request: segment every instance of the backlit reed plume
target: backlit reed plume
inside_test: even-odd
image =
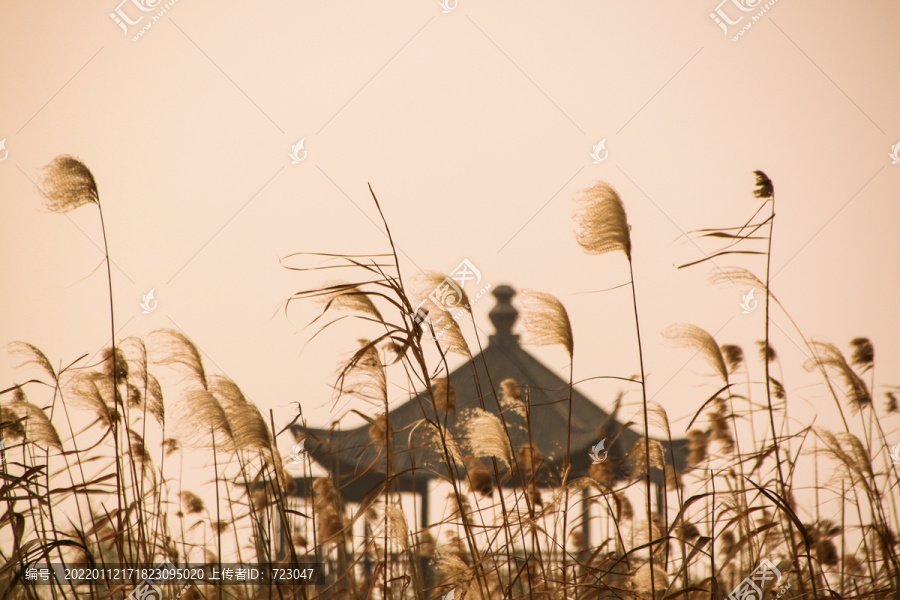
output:
[[[153,468],[153,462],[152,457],[145,445],[144,439],[135,431],[129,429],[128,432],[131,452],[127,456],[131,458],[140,467],[139,472],[151,478],[155,482],[155,476],[156,472]]]
[[[713,409],[709,414],[709,418],[711,430],[710,436],[712,441],[718,442],[723,452],[730,455],[734,450],[735,442],[732,432],[728,425],[729,415],[726,400],[718,396],[713,403]]]
[[[728,367],[729,374],[733,374],[740,366],[744,359],[744,353],[742,347],[735,345],[725,344],[720,347]]]
[[[408,524],[404,512],[399,506],[392,504],[387,504],[384,506],[383,519],[383,532],[388,538],[396,543],[405,550],[409,550],[409,533]]]
[[[206,507],[202,499],[194,493],[189,491],[182,491],[179,495],[181,501],[182,509],[186,514],[198,514],[204,511]]]
[[[538,446],[531,443],[526,443],[518,448],[516,457],[519,467],[525,476],[531,479],[543,463],[543,456]]]
[[[851,360],[852,364],[864,373],[869,370],[874,366],[874,347],[870,339],[863,337],[851,339],[850,343],[853,349]]]
[[[521,388],[514,379],[509,378],[501,381],[501,394],[500,403],[503,410],[512,412],[524,418],[526,415],[526,411]]]
[[[668,491],[676,491],[682,488],[683,486],[681,474],[673,465],[665,465],[665,486]]]
[[[461,557],[454,544],[450,544],[445,546],[440,546],[437,551],[434,558],[434,567],[437,577],[437,582],[441,585],[447,586],[449,589],[453,589],[466,579],[466,575],[469,569],[467,564],[464,559],[465,554],[464,549]]]
[[[689,441],[689,455],[687,460],[689,467],[695,467],[703,463],[708,458],[708,438],[707,433],[696,429],[688,430],[686,434]]]
[[[573,357],[573,334],[571,324],[566,310],[562,303],[552,295],[538,291],[525,289],[519,293],[520,315],[520,328],[523,344],[536,346],[559,345],[565,347],[569,356]]]
[[[675,346],[688,349],[700,355],[717,373],[726,382],[728,378],[728,370],[722,352],[714,338],[707,332],[699,327],[689,324],[675,324],[664,330],[663,336],[672,342]]]
[[[665,439],[668,440],[672,438],[672,436],[667,413],[663,406],[656,402],[648,402],[648,413],[652,424],[662,429],[665,433]],[[605,435],[601,437],[606,437]]]
[[[413,280],[413,289],[416,299],[420,301],[426,298],[439,302],[441,306],[448,310],[464,309],[468,311],[471,307],[470,301],[464,290],[452,279],[443,273],[434,271],[425,271],[414,275]]]
[[[199,350],[185,335],[171,329],[153,331],[149,337],[148,356],[150,363],[169,367],[180,376],[176,391],[167,395],[165,404],[168,428],[184,448],[210,449],[214,446],[219,450],[233,450],[233,438],[227,416],[215,396],[209,393],[207,378]]]
[[[529,502],[532,506],[537,507],[541,507],[543,504],[543,500],[541,492],[537,485],[532,481],[527,484],[525,488],[525,492],[527,496]]]
[[[263,416],[256,405],[245,398],[239,387],[227,377],[211,374],[208,378],[208,389],[210,394],[215,397],[222,409],[227,420],[235,448],[252,456],[262,455],[265,461],[274,468],[278,482],[284,490],[286,478],[283,468],[283,462],[273,442],[269,429]]]
[[[463,494],[457,494],[452,492],[447,495],[447,500],[451,518],[452,520],[463,519],[471,519],[472,513],[472,507],[467,496]]]
[[[433,391],[436,408],[440,414],[451,413],[455,411],[456,403],[456,393],[452,384],[447,377],[444,377],[433,380]]]
[[[457,424],[458,430],[462,432],[464,441],[464,446],[474,457],[494,457],[503,462],[508,469],[512,463],[512,452],[509,439],[499,419],[494,415],[480,408],[471,408],[460,413]]]
[[[101,354],[101,359],[99,364],[101,371],[110,381],[114,381],[117,386],[126,382],[129,372],[128,364],[124,352],[119,348],[106,347]],[[112,358],[115,352],[115,360]]]
[[[204,388],[193,386],[183,393],[169,396],[170,400],[167,401],[168,427],[185,448],[211,449],[215,446],[218,450],[229,451],[233,449],[233,438],[228,418],[216,398]]]
[[[258,452],[269,453],[270,439],[269,432],[264,419],[255,405],[246,399],[237,385],[226,377],[212,374],[208,379],[208,390],[216,399],[224,412],[230,427],[236,448],[256,454]]]
[[[134,406],[138,408],[138,414],[149,413],[160,425],[164,424],[164,406],[161,386],[157,378],[152,374],[148,372],[146,347],[140,338],[129,337],[120,342],[117,348],[124,357],[128,373],[129,406]],[[132,394],[136,401],[132,402]]]
[[[383,406],[387,400],[387,377],[377,347],[368,340],[362,339],[357,340],[361,347],[341,366],[338,385],[336,389],[339,394],[347,394],[355,396],[377,406]]]
[[[823,342],[813,341],[810,346],[814,353],[814,358],[806,365],[809,370],[814,365],[836,372],[842,380],[846,389],[847,397],[852,408],[857,411],[862,408],[871,405],[872,399],[866,384],[860,376],[850,365],[839,350],[832,344]]]
[[[624,206],[615,189],[605,182],[598,182],[591,187],[576,194],[575,199],[576,240],[587,253],[597,255],[609,252],[622,251],[630,261],[631,249],[630,231]]]
[[[318,478],[313,482],[314,498],[314,505],[318,529],[317,536],[319,543],[342,543],[344,527],[341,500],[333,481],[328,478]]]
[[[375,442],[378,446],[383,449],[387,447],[389,436],[392,432],[392,427],[389,418],[386,413],[382,412],[375,417],[371,422],[368,430],[368,434],[371,441]]]
[[[651,578],[651,566],[648,562],[640,567],[632,578],[632,584],[637,592],[645,596],[650,596],[655,597],[660,596],[668,586],[668,575],[664,569],[656,565],[652,565],[653,575]],[[650,589],[655,586],[655,590]]]
[[[625,458],[631,467],[631,471],[629,475],[630,482],[634,482],[647,474],[647,458],[646,449],[647,445],[643,438],[635,443],[631,450],[627,453]],[[651,468],[664,469],[665,461],[665,449],[658,440],[649,439],[649,463]]]
[[[49,211],[59,213],[66,213],[86,204],[91,203],[99,205],[99,196],[96,182],[93,175],[86,165],[68,154],[55,157],[52,162],[44,167],[43,176],[40,187],[45,200],[45,206]]]
[[[56,381],[57,375],[49,360],[44,353],[34,346],[25,342],[17,341],[9,343],[9,350],[11,355],[18,357],[23,361],[16,366],[20,368],[28,364],[33,364],[45,372],[49,377],[51,381]]]
[[[383,321],[381,314],[367,292],[362,288],[360,284],[343,281],[329,281],[322,285],[321,293],[313,297],[319,302],[325,304],[323,313],[331,309],[339,311],[348,311],[357,312],[369,316],[379,322]]]
[[[92,412],[97,421],[107,426],[111,426],[117,414],[113,401],[114,387],[109,379],[100,373],[89,371],[79,371],[68,377],[64,378],[62,389],[63,398],[71,402],[72,406]]]
[[[27,442],[41,446],[54,448],[61,451],[62,444],[56,430],[43,410],[28,401],[25,394],[21,388],[16,388],[13,393],[12,399],[3,403],[4,413],[2,418],[3,430],[7,432],[7,424],[11,425],[7,433],[11,438],[21,434]]]
[[[191,379],[205,389],[206,385],[206,376],[199,350],[184,334],[172,329],[155,330],[149,335],[148,343],[149,362],[171,367],[185,379]]]
[[[452,463],[457,466],[461,466],[465,465],[463,456],[458,444],[450,431],[439,423],[429,422],[423,419],[416,423],[410,432],[410,440],[419,439],[425,444],[429,446],[439,455],[443,457],[444,449],[444,444],[446,444],[446,449]],[[424,433],[419,434],[419,427],[424,427]],[[416,438],[417,434],[421,437]]]
[[[765,284],[755,275],[750,271],[742,267],[724,266],[714,270],[709,277],[711,282],[717,284],[723,284],[748,286],[758,290],[765,290]]]
[[[457,316],[461,313],[452,314],[441,305],[437,304],[431,297],[425,297],[415,317],[419,321],[425,338],[431,338],[443,351],[459,354],[467,358],[471,358],[471,352],[458,323]]]
[[[763,171],[757,170],[754,173],[756,180],[756,187],[753,193],[755,197],[763,199],[770,199],[774,197],[774,184]]]
[[[886,407],[886,411],[890,413],[897,412],[898,410],[898,400],[896,394],[893,392],[885,392],[885,396],[887,399]]]
[[[841,433],[836,435],[827,430],[815,428],[816,432],[825,443],[826,449],[826,454],[832,456],[843,467],[842,471],[848,474],[854,484],[860,480],[865,483],[871,480],[874,476],[872,469],[872,458],[858,437],[850,433]]]
[[[611,459],[598,463],[591,462],[588,471],[588,476],[594,480],[602,490],[609,491],[615,484],[615,474]]]
[[[473,457],[467,457],[467,472],[466,476],[470,489],[484,497],[492,496],[494,486],[493,483],[493,477],[490,471],[480,460]]]
[[[766,344],[765,340],[759,340],[756,342],[759,349],[760,355],[761,360],[772,363],[778,360],[778,356],[774,348],[770,344]]]

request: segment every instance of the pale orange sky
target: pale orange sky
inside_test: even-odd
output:
[[[406,277],[421,269],[451,271],[464,257],[479,267],[486,283],[538,288],[562,299],[575,329],[575,378],[637,373],[629,290],[578,295],[627,282],[627,264],[621,256],[586,257],[573,240],[572,195],[600,178],[616,186],[628,209],[650,394],[667,408],[673,421],[695,412],[706,367],[663,342],[658,333],[673,322],[691,322],[748,351],[762,333],[762,311],[744,316],[738,304],[745,289],[712,288],[706,281],[709,267],[677,271],[672,265],[700,257],[682,231],[740,223],[754,211],[752,170],[762,169],[774,180],[778,204],[772,287],[807,334],[822,336],[845,348],[851,337],[872,337],[880,383],[900,383],[900,320],[896,315],[900,170],[887,155],[899,140],[900,4],[884,0],[857,7],[847,2],[780,0],[735,44],[709,18],[715,2],[522,2],[462,0],[446,15],[437,2],[249,3],[179,0],[136,44],[109,18],[115,2],[7,3],[0,25],[1,136],[10,154],[0,165],[0,286],[3,290],[0,342],[27,340],[60,364],[100,350],[109,340],[105,270],[90,274],[102,258],[99,222],[93,206],[63,216],[43,214],[32,182],[52,157],[66,152],[83,159],[97,177],[108,231],[119,336],[144,336],[156,328],[178,327],[201,348],[210,371],[226,374],[257,404],[285,424],[300,401],[312,425],[330,422],[327,386],[337,360],[359,335],[343,328],[304,351],[302,327],[314,313],[297,308],[287,320],[277,308],[288,295],[320,281],[281,269],[277,258],[293,252],[385,252],[388,248],[366,186],[372,183],[390,223]],[[785,318],[776,315],[773,344],[783,357],[798,416],[834,423],[833,406],[799,367],[805,359]],[[582,388],[607,408],[619,386],[594,382]],[[536,352],[564,375],[568,362],[561,349]],[[0,353],[0,379],[6,385],[23,378]],[[489,334],[490,296],[475,305],[476,319]],[[604,137],[610,158],[594,166],[588,152]],[[154,287],[159,308],[144,316],[138,303]],[[287,152],[304,137],[307,159],[292,165]],[[719,265],[740,264],[763,276],[762,262],[724,258]]]

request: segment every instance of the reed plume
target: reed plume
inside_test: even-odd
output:
[[[345,361],[340,370],[339,381],[336,391],[340,394],[349,394],[362,399],[375,406],[384,406],[387,401],[387,380],[384,367],[375,344],[365,339],[358,340],[360,347],[349,359]]]
[[[150,362],[171,367],[182,376],[183,380],[191,380],[206,389],[206,375],[198,348],[182,333],[172,329],[155,330],[150,334],[148,348]]]
[[[454,413],[456,405],[456,393],[454,388],[447,377],[438,378],[433,381],[433,393],[435,401],[435,405],[440,414]]]
[[[499,419],[494,415],[480,408],[470,408],[460,413],[458,420],[458,428],[462,433],[465,446],[470,454],[476,457],[490,457],[497,458],[509,469],[512,463],[512,452],[509,439]]]
[[[368,430],[368,434],[371,441],[375,442],[381,449],[387,448],[389,436],[392,432],[392,427],[387,414],[383,412],[375,417],[371,422]]]
[[[19,369],[28,364],[33,364],[46,373],[54,383],[57,379],[57,375],[49,360],[44,353],[34,346],[25,342],[17,341],[9,343],[9,350],[11,355],[20,357],[22,361],[17,366]]]
[[[694,351],[707,362],[726,383],[728,379],[728,369],[721,349],[713,337],[707,332],[701,328],[690,324],[678,324],[670,326],[662,334],[676,346]]]
[[[2,419],[2,429],[7,430],[10,437],[21,435],[29,443],[53,448],[62,451],[62,443],[56,430],[43,410],[28,401],[20,386],[14,389],[12,400],[7,402],[3,408],[5,414]]]
[[[874,367],[874,347],[872,343],[868,338],[862,337],[851,339],[851,345],[853,349],[851,360],[852,364],[864,373]]]
[[[188,491],[182,491],[179,495],[184,512],[188,514],[198,514],[206,510],[205,504],[201,498],[195,493]]]
[[[561,345],[565,348],[571,359],[573,355],[574,343],[572,329],[568,314],[562,303],[550,294],[528,289],[519,292],[519,301],[522,309],[520,315],[520,324],[523,344],[536,346]]]
[[[843,381],[847,392],[847,397],[853,410],[858,411],[872,404],[872,398],[867,386],[863,380],[850,365],[840,351],[833,344],[817,341],[812,341],[810,346],[814,353],[813,359],[807,363],[807,369],[811,369],[815,366],[837,372]],[[869,358],[865,354],[863,358]]]
[[[743,350],[740,346],[727,344],[720,347],[720,348],[728,367],[728,373],[733,374],[740,366],[744,359],[744,354]]]
[[[659,441],[653,439],[649,440],[649,448],[650,452],[648,461],[646,451],[647,445],[643,439],[637,441],[630,451],[626,455],[625,460],[630,464],[631,468],[629,476],[630,481],[633,482],[647,475],[647,465],[649,461],[650,468],[664,469],[665,461],[665,449]]]
[[[511,412],[523,418],[526,418],[526,408],[523,399],[523,394],[521,388],[514,379],[509,378],[501,381],[501,393],[500,404],[503,410]]]
[[[605,182],[598,182],[591,187],[576,194],[575,199],[576,240],[586,253],[597,255],[609,252],[622,251],[630,261],[631,251],[630,228],[623,203],[614,188]]]
[[[93,175],[86,165],[79,160],[69,155],[59,155],[44,168],[41,190],[44,197],[47,210],[58,213],[66,213],[90,203],[99,205],[99,197],[97,185]]]
[[[344,281],[330,281],[323,284],[320,294],[313,297],[318,301],[324,304],[323,313],[330,310],[357,312],[372,318],[377,322],[382,322],[383,318],[380,312],[372,300],[369,293],[358,283],[351,283]]]
[[[484,497],[488,497],[492,496],[494,487],[493,481],[493,477],[489,469],[479,460],[473,457],[469,457],[467,464],[467,478],[470,489]]]

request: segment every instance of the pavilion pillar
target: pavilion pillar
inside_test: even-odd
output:
[[[420,488],[420,497],[421,501],[420,506],[420,529],[424,531],[428,525],[429,499],[428,480],[423,478],[423,482]]]
[[[591,547],[590,540],[590,506],[591,506],[589,497],[588,488],[582,489],[582,535],[584,540],[585,548],[589,549]]]

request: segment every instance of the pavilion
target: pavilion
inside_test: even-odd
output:
[[[457,416],[467,408],[482,408],[498,416],[500,409],[500,382],[513,378],[530,399],[531,439],[521,427],[508,427],[514,450],[529,442],[537,446],[544,461],[542,471],[545,475],[538,485],[550,486],[559,481],[565,460],[569,384],[523,348],[513,331],[519,313],[511,302],[516,291],[503,284],[492,291],[497,301],[489,316],[495,330],[483,351],[450,373],[449,381],[455,391],[456,411],[437,417],[428,394],[423,393],[388,412],[392,430],[393,462],[392,471],[399,474],[391,483],[392,489],[417,494],[420,499],[420,528],[428,526],[429,484],[440,476],[447,476],[446,467],[437,453],[427,445],[409,443],[409,430],[425,417],[445,424],[451,432],[455,431]],[[304,428],[298,425],[291,428],[296,440],[305,439],[305,450],[334,480],[345,502],[365,503],[382,492],[386,483],[384,450],[370,439],[368,425],[350,430]],[[590,450],[600,440],[598,427],[607,435],[606,447],[613,477],[619,480],[627,477],[623,457],[642,438],[639,432],[624,426],[594,402],[572,388],[571,468],[570,479],[587,476],[591,465]],[[687,468],[688,442],[684,439],[662,440],[667,464],[674,464],[679,473]],[[665,476],[660,469],[652,469],[650,478],[656,489],[657,510],[663,509]],[[313,477],[296,477],[294,495],[311,498]],[[499,485],[505,487],[522,485],[519,475],[508,474]],[[520,416],[504,413],[508,422]],[[463,470],[453,476],[465,477]]]

